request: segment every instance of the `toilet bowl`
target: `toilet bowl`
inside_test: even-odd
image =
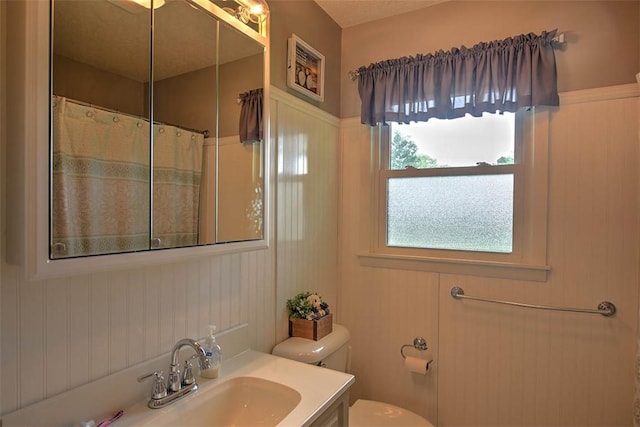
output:
[[[349,425],[352,427],[395,427],[399,426],[408,427],[433,427],[432,424],[422,417],[408,410],[387,403],[360,399],[355,402],[351,407],[349,411]]]
[[[343,325],[333,324],[333,331],[318,341],[294,337],[287,339],[275,346],[272,352],[275,355],[344,372],[349,372],[350,362],[349,332]],[[361,399],[356,401],[349,410],[349,425],[355,427],[434,427],[431,423],[422,417],[408,410],[397,406],[382,402]]]

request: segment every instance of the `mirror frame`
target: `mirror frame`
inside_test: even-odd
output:
[[[272,151],[269,106],[269,60],[270,56],[268,19],[261,25],[260,34],[207,0],[184,0],[210,13],[223,22],[233,27],[264,46],[264,103],[263,107],[265,180],[264,185],[264,230],[262,239],[249,241],[145,251],[74,258],[49,259],[49,159],[51,148],[49,131],[50,109],[50,1],[25,1],[23,5],[25,35],[24,46],[14,46],[14,58],[16,63],[11,82],[14,89],[7,93],[8,105],[17,105],[15,119],[7,127],[7,139],[21,142],[20,146],[11,147],[7,157],[7,198],[16,202],[7,205],[7,262],[23,265],[26,278],[30,280],[75,275],[164,263],[172,263],[205,256],[219,255],[267,249],[271,241],[271,161]]]

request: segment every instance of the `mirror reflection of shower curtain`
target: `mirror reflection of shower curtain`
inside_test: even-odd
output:
[[[52,196],[52,258],[60,258],[149,249],[149,124],[146,120],[84,105],[62,97],[53,97],[53,173]]]
[[[187,246],[198,244],[200,190],[202,170],[204,137],[202,133],[188,131],[174,126],[162,125],[154,125],[154,168],[153,197],[153,247],[161,248]]]
[[[86,105],[61,97],[53,97],[53,126],[54,140],[52,199],[52,258],[58,258],[148,250],[152,241],[157,249],[198,244],[198,219],[200,182],[204,135],[168,125],[154,125],[154,188],[153,235],[150,235],[150,211],[149,124],[147,120]]]

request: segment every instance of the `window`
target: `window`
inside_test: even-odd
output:
[[[502,115],[485,115],[479,118],[468,116],[454,120],[432,120],[408,125],[391,124],[391,139],[384,162],[390,166],[383,174],[386,180],[386,242],[388,246],[507,253],[513,252],[514,183],[519,177],[519,171],[514,163],[516,143],[515,138],[515,113],[506,113]]]
[[[378,166],[375,192],[377,196],[376,241],[373,255],[431,262],[438,260],[438,266],[422,268],[455,272],[454,264],[491,266],[491,275],[496,275],[495,267],[541,270],[546,277],[546,221],[548,112],[523,111],[517,113],[487,114],[481,117],[467,117],[451,120],[432,119],[427,122],[407,124],[394,124],[379,127]],[[443,260],[449,267],[441,270]]]

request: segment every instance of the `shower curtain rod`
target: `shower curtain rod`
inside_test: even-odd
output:
[[[149,118],[142,117],[134,114],[122,112],[117,110],[101,106],[97,106],[86,102],[77,100],[76,99],[66,98],[71,102],[84,106],[97,109],[111,113],[123,115],[125,116],[142,120],[149,122]],[[154,121],[154,125],[158,125],[171,126],[184,130],[196,133],[204,134],[202,135],[206,138],[210,137],[209,136],[209,131],[189,128],[181,125],[177,125],[169,123],[164,122]],[[58,98],[62,96],[54,95],[51,96],[54,98]]]
[[[565,44],[565,37],[564,33],[560,33],[555,36],[552,40],[553,46],[557,48]],[[346,73],[351,81],[356,81],[359,76],[359,72],[356,70],[351,70]]]

